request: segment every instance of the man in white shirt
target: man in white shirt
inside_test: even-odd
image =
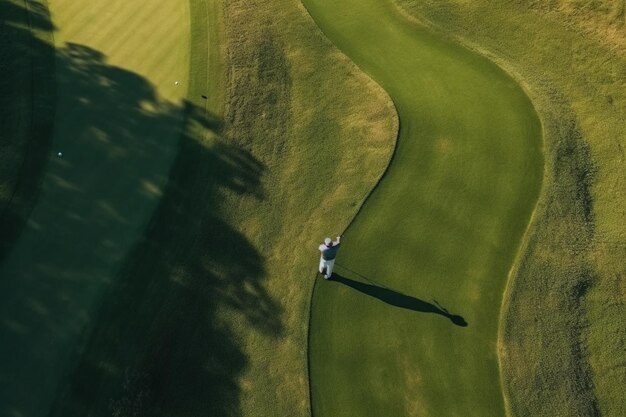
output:
[[[319,246],[319,249],[321,253],[319,268],[319,273],[324,273],[324,267],[326,270],[325,279],[329,279],[332,275],[332,271],[337,253],[340,246],[340,236],[337,236],[336,241],[332,242],[331,238],[325,238],[324,243]]]

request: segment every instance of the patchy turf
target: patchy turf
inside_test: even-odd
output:
[[[506,281],[538,196],[543,169],[541,126],[532,105],[520,87],[497,66],[406,19],[391,2],[359,0],[336,3],[308,0],[304,3],[329,38],[388,90],[399,111],[401,128],[398,147],[390,168],[346,234],[338,260],[336,280],[319,282],[313,299],[310,354],[314,412],[315,416],[452,415],[501,416],[504,412],[496,348],[500,306]]]
[[[626,176],[624,166],[626,95],[624,88],[626,80],[626,38],[624,34],[624,1],[581,2],[564,0],[550,2],[484,1],[425,1],[399,0],[400,4],[410,13],[452,34],[487,54],[512,71],[527,86],[544,124],[548,156],[544,189],[526,247],[513,274],[504,311],[500,337],[503,380],[512,415],[555,416],[590,415],[621,416],[626,405],[622,391],[626,383],[626,365],[624,361],[626,298],[624,286],[626,247],[625,204]]]

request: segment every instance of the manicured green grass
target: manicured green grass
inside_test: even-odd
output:
[[[504,310],[500,337],[502,374],[511,415],[556,416],[589,415],[622,416],[626,408],[624,348],[626,329],[626,291],[624,285],[626,250],[625,202],[626,198],[626,172],[624,168],[626,128],[623,117],[626,112],[626,38],[623,1],[604,0],[589,2],[562,0],[547,2],[437,0],[433,1],[400,0],[406,10],[488,54],[515,73],[526,85],[543,121],[547,149],[545,185],[527,245],[514,272]]]
[[[543,170],[541,125],[530,101],[513,79],[484,58],[463,49],[407,20],[390,1],[345,1],[331,3],[319,0],[308,0],[304,3],[326,35],[389,92],[399,111],[401,127],[397,151],[388,172],[345,235],[335,281],[319,281],[313,301],[310,353],[314,416],[395,416],[418,415],[447,416],[504,416],[496,346],[501,301],[508,276],[538,196]]]

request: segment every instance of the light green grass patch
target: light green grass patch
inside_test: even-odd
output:
[[[540,123],[529,99],[515,82],[494,64],[407,20],[391,2],[360,1],[331,4],[319,1],[306,1],[309,10],[328,37],[380,83],[392,96],[400,114],[399,144],[388,172],[348,231],[338,261],[336,282],[319,282],[314,299],[310,349],[314,414],[319,416],[414,415],[451,416],[456,415],[501,416],[504,412],[496,350],[499,311],[505,283],[538,195],[542,174],[542,144]]]

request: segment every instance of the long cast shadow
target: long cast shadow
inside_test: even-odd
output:
[[[335,273],[331,280],[342,284],[352,288],[362,293],[377,299],[387,304],[412,311],[437,314],[445,317],[451,320],[454,325],[467,328],[468,324],[462,316],[451,314],[448,310],[444,308],[435,301],[435,304],[385,288],[379,286],[368,284],[350,279]]]

